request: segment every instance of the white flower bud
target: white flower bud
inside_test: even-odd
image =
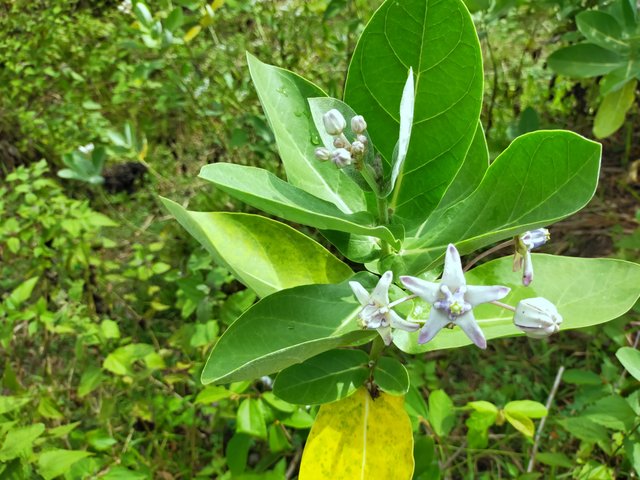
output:
[[[349,151],[343,148],[339,148],[333,152],[331,160],[338,168],[342,168],[351,164],[352,159],[351,155]]]
[[[357,156],[362,155],[365,151],[365,145],[361,142],[356,140],[352,143],[351,150],[352,155]]]
[[[348,142],[346,139],[341,136],[335,138],[333,144],[335,148],[345,148],[349,147]]]
[[[534,338],[543,338],[551,335],[559,330],[559,327],[563,320],[555,305],[546,299],[541,297],[523,299],[517,305],[514,317],[514,324],[528,336]]]
[[[528,231],[518,237],[521,243],[529,250],[536,249],[547,243],[550,238],[550,233],[548,229],[544,228],[539,228],[539,229]]]
[[[367,125],[362,115],[356,115],[358,116],[354,116],[351,120],[351,128],[354,134],[361,134],[366,130],[367,126]]]
[[[367,137],[364,135],[360,134],[356,136],[357,140],[358,141],[362,143],[362,144],[367,145],[368,141]]]
[[[83,146],[78,147],[78,150],[82,153],[86,155],[87,155],[93,152],[94,148],[94,144],[92,143],[90,143]]]
[[[332,109],[323,115],[323,121],[326,132],[330,135],[340,135],[344,130],[346,126],[346,121],[342,114],[336,109]]]
[[[332,153],[329,149],[322,147],[320,147],[315,149],[315,155],[317,159],[322,161],[326,161],[330,159],[332,155]]]

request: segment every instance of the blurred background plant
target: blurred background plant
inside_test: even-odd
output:
[[[124,479],[165,478],[294,478],[315,409],[298,408],[274,397],[268,376],[257,383],[203,388],[197,379],[208,350],[223,330],[257,298],[184,233],[159,206],[157,195],[186,199],[194,210],[245,209],[192,179],[202,165],[218,161],[260,165],[282,175],[270,130],[260,108],[245,63],[246,49],[265,61],[302,73],[335,97],[341,97],[345,69],[359,34],[380,1],[350,0],[250,0],[66,1],[37,2],[17,0],[0,5],[0,352],[0,478],[89,478]],[[585,333],[569,333],[548,343],[522,339],[491,343],[490,352],[470,350],[429,354],[411,366],[412,391],[406,400],[416,435],[416,478],[624,478],[640,471],[638,380],[625,372],[615,355],[620,347],[637,346],[638,310],[617,321]],[[516,134],[558,126],[589,135],[605,98],[603,72],[577,79],[546,62],[555,51],[590,38],[584,20],[616,3],[591,0],[467,0],[480,34],[486,73],[483,119],[491,152],[501,151]],[[554,253],[588,256],[611,255],[638,261],[639,149],[635,115],[626,116],[628,128],[606,136],[601,189],[584,213],[564,221],[552,232]],[[534,470],[527,473],[533,443],[528,410],[508,417],[510,401],[527,400],[545,403],[561,363],[566,369],[552,405]],[[639,364],[624,357],[629,372]]]

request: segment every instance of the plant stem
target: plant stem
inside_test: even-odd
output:
[[[547,410],[547,416],[542,417],[536,433],[534,442],[527,470],[527,472],[532,472],[535,464],[535,457],[537,453],[541,436],[547,419],[549,410],[560,384],[565,367],[561,366],[558,370],[554,383],[550,392],[545,406]]]
[[[378,195],[376,196],[377,202],[379,222],[382,225],[388,225],[389,221],[388,206],[386,198],[382,198]],[[382,255],[384,256],[390,254],[390,246],[386,241],[382,240],[381,243]],[[367,168],[365,165],[365,169]]]
[[[510,305],[497,301],[493,301],[489,303],[491,303],[502,308],[515,312],[516,310],[516,308]]]
[[[514,240],[511,239],[503,242],[483,252],[474,258],[464,267],[463,271],[466,272],[474,265],[479,261],[484,258],[501,249],[514,244]]]
[[[418,297],[418,295],[414,294],[412,294],[405,297],[403,297],[395,301],[390,303],[386,308],[390,309],[400,304]]]

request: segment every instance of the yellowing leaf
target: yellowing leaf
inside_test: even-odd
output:
[[[518,413],[504,411],[504,415],[506,419],[512,426],[523,434],[528,437],[533,437],[535,430],[534,424],[532,420],[528,417],[522,414]]]
[[[382,393],[374,400],[365,388],[360,388],[352,395],[339,401],[323,405],[319,411],[308,438],[303,454],[299,480],[352,480],[357,479],[378,480],[411,480],[414,468],[413,449],[413,438],[410,420],[404,408],[404,397]]]
[[[225,0],[214,0],[210,5],[211,7],[214,11],[223,6],[225,2]]]
[[[188,43],[189,42],[195,38],[199,33],[200,32],[202,27],[199,25],[197,25],[193,27],[184,35],[183,40]]]

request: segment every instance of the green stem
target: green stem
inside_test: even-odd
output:
[[[379,196],[377,196],[377,202],[379,222],[382,225],[389,225],[389,219],[388,206],[386,198],[382,198]],[[390,254],[391,252],[388,242],[382,240],[381,245],[382,255],[384,256]]]

